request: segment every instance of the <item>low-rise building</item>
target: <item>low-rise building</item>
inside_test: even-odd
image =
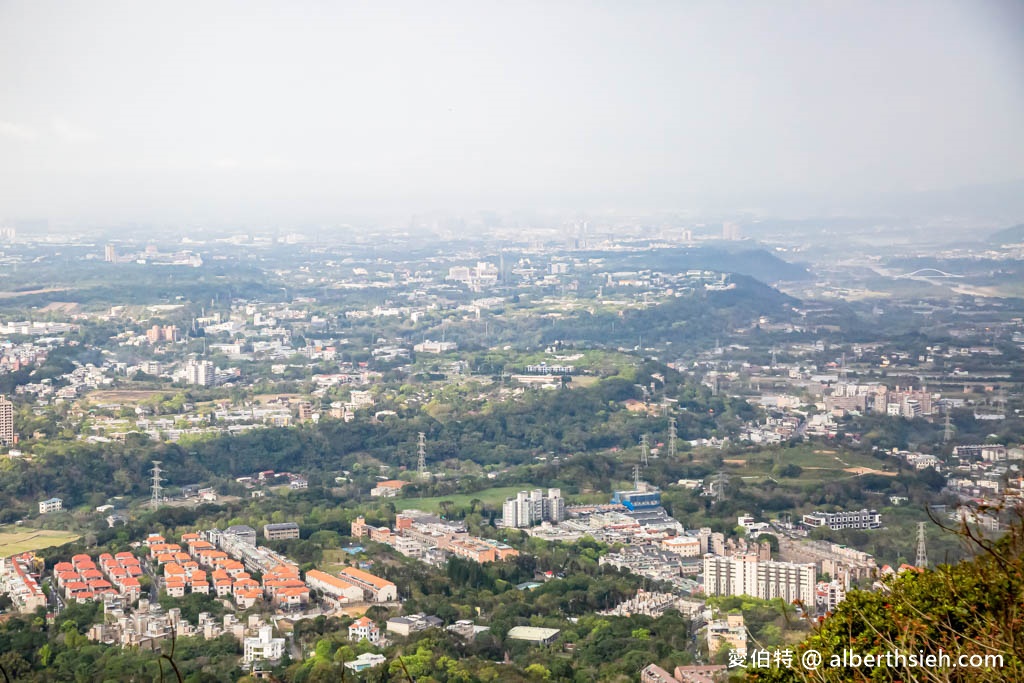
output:
[[[293,522],[287,522],[283,523],[274,523],[264,525],[263,529],[264,537],[268,540],[283,540],[298,539],[300,536],[300,528],[298,524]]]
[[[383,579],[363,570],[353,567],[345,567],[340,574],[340,578],[358,586],[363,589],[364,595],[369,601],[378,602],[388,602],[397,600],[397,588],[393,582]]]
[[[386,662],[386,657],[382,655],[374,653],[364,653],[352,660],[344,663],[345,667],[354,672],[361,672],[380,665]]]
[[[727,646],[742,657],[747,655],[747,632],[742,615],[728,615],[726,619],[714,620],[707,625],[707,642],[709,654],[713,655],[720,651],[723,646]]]
[[[63,510],[63,502],[61,498],[53,497],[39,502],[38,506],[40,514],[46,514]]]
[[[267,625],[260,628],[257,636],[245,638],[243,642],[243,663],[248,664],[258,661],[277,662],[284,656],[285,638],[272,636],[272,626]]]
[[[380,632],[375,622],[364,616],[356,620],[349,626],[348,633],[348,637],[350,641],[358,642],[364,639],[372,644],[376,644],[380,639]]]
[[[413,633],[418,632],[433,627],[440,627],[444,624],[438,617],[421,614],[413,614],[413,615],[394,617],[388,620],[386,624],[386,630],[393,633],[403,636],[408,636]]]
[[[238,542],[245,543],[255,547],[257,540],[257,532],[253,527],[244,525],[231,526],[224,530],[223,534],[233,536]]]
[[[507,637],[512,640],[521,640],[537,644],[549,644],[555,641],[558,637],[560,633],[559,629],[535,627],[529,626],[515,626],[508,631]]]
[[[404,486],[408,485],[409,482],[398,480],[380,481],[370,492],[371,497],[396,497],[401,491]]]
[[[804,515],[802,520],[804,525],[812,528],[827,527],[832,530],[855,529],[877,529],[881,527],[880,514],[875,510],[862,509],[858,511],[825,512],[817,511]]]
[[[324,600],[335,606],[346,603],[362,602],[364,598],[364,589],[355,583],[319,570],[311,570],[306,573],[306,582],[309,588],[320,592]]]
[[[650,664],[641,671],[640,679],[641,683],[678,683],[674,676],[662,668],[654,664]]]

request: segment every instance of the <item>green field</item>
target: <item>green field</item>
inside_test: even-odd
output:
[[[29,551],[34,551],[65,544],[76,540],[81,537],[73,532],[17,528],[9,527],[0,527],[0,557],[7,557]]]
[[[726,465],[734,467],[744,467],[735,461],[743,460],[748,462],[750,467],[755,469],[764,467],[767,463],[776,464],[794,464],[804,468],[819,468],[827,470],[842,470],[850,468],[863,468],[882,470],[887,466],[886,462],[866,454],[845,450],[811,447],[813,446],[799,446],[792,448],[767,449],[749,453],[731,454],[725,457]]]
[[[892,464],[875,458],[870,455],[846,450],[822,448],[808,445],[791,448],[775,448],[740,454],[730,454],[724,458],[725,470],[731,474],[740,476],[750,484],[770,480],[791,487],[805,488],[832,481],[841,481],[868,474],[894,476],[898,469]],[[777,478],[772,475],[775,465],[798,465],[803,470],[798,478]]]
[[[493,507],[499,506],[507,498],[523,490],[538,488],[530,483],[500,487],[494,487],[471,493],[446,496],[418,498],[404,498],[386,499],[395,504],[396,510],[419,509],[428,512],[435,512],[440,511],[439,504],[443,501],[451,501],[456,507],[469,506],[471,500],[477,499]]]

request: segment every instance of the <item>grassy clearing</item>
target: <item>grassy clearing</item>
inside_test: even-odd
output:
[[[81,537],[73,532],[34,529],[17,529],[9,527],[0,527],[0,557],[5,557],[30,551],[35,551],[68,543],[76,540]]]
[[[870,455],[849,451],[817,448],[810,446],[798,446],[793,448],[783,448],[740,454],[732,454],[728,456],[727,464],[751,469],[769,469],[776,464],[794,464],[804,468],[816,468],[841,471],[858,467],[881,470],[885,467],[885,462]],[[745,465],[728,462],[744,460]]]
[[[93,403],[100,404],[115,403],[131,405],[141,403],[154,397],[166,395],[173,396],[174,391],[152,390],[104,390],[89,393],[86,398]]]
[[[445,501],[451,501],[456,507],[469,505],[472,500],[477,499],[492,507],[497,507],[507,498],[514,495],[520,491],[536,488],[536,486],[529,484],[516,485],[490,488],[472,493],[423,498],[402,498],[388,499],[395,504],[396,510],[417,509],[429,512],[440,511],[440,502]]]

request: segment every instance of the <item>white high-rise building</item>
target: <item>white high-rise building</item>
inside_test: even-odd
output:
[[[814,564],[800,564],[770,561],[759,561],[756,554],[748,553],[724,557],[707,554],[704,558],[704,593],[709,596],[719,595],[734,596],[747,595],[763,599],[781,598],[786,602],[800,601],[810,610],[816,601],[816,569]]]
[[[535,489],[529,492],[525,491],[519,492],[515,498],[507,498],[503,505],[503,526],[517,528],[525,528],[544,521],[557,522],[564,521],[566,516],[565,507],[565,500],[561,497],[560,489],[549,488],[546,497],[542,489]]]
[[[4,396],[0,396],[0,445],[10,446],[14,445],[13,410],[13,404]]]
[[[187,362],[185,368],[185,381],[189,384],[203,386],[212,386],[215,381],[215,367],[211,361],[191,359]]]

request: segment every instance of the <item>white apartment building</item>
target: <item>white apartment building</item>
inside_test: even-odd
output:
[[[805,526],[816,528],[824,526],[832,530],[855,529],[877,529],[881,527],[880,514],[874,510],[863,509],[858,511],[843,511],[834,513],[817,511],[804,515],[802,521]]]
[[[285,639],[281,637],[272,637],[272,627],[267,625],[260,628],[258,636],[245,638],[243,642],[244,651],[243,660],[244,664],[251,664],[256,661],[278,661],[284,656]]]
[[[54,498],[49,499],[39,502],[39,514],[45,514],[61,511],[63,508],[63,504],[62,499],[54,497]]]
[[[10,446],[14,445],[13,412],[13,404],[4,396],[0,396],[0,445],[6,446]]]
[[[213,386],[215,382],[215,367],[211,361],[199,360],[192,359],[187,362],[185,368],[185,381],[189,384],[203,386]]]
[[[769,561],[759,561],[756,554],[747,553],[724,557],[707,554],[704,558],[704,593],[709,596],[719,595],[734,596],[747,595],[763,599],[781,598],[786,602],[800,601],[810,609],[816,602],[816,569],[813,563],[803,564]]]
[[[531,492],[523,491],[519,492],[515,498],[507,498],[503,505],[502,525],[511,528],[527,528],[544,521],[559,522],[566,520],[565,502],[560,493],[560,489],[549,488],[546,497],[542,489],[535,489]]]

